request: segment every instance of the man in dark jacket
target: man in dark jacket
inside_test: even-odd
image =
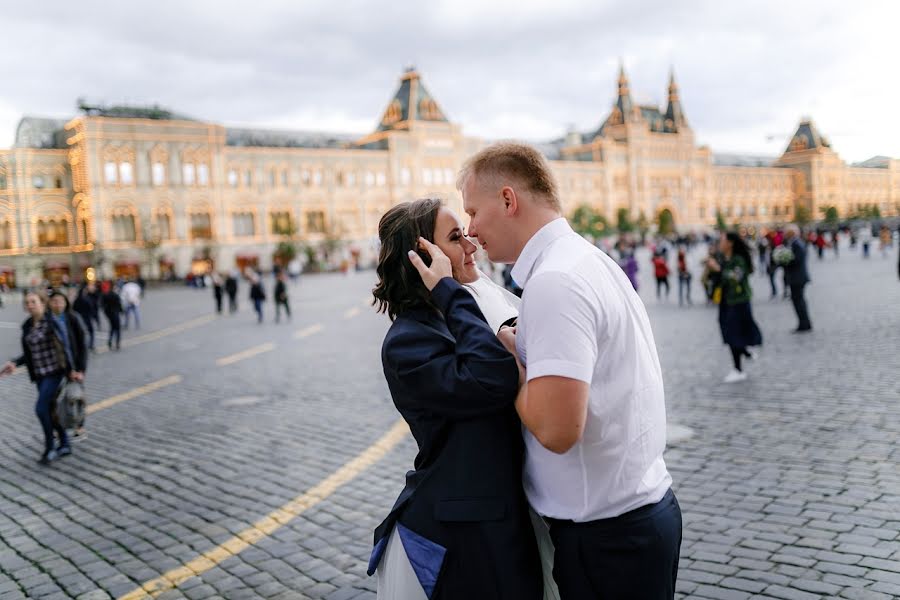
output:
[[[806,264],[806,246],[800,238],[798,228],[794,225],[790,225],[785,232],[785,245],[793,252],[793,259],[784,266],[785,281],[791,292],[791,299],[799,321],[795,333],[810,332],[812,328],[804,295],[804,287],[810,280]]]
[[[254,274],[251,280],[250,299],[253,303],[255,312],[257,313],[258,323],[263,323],[263,316],[262,307],[266,297],[264,289],[261,280],[261,276],[258,274]]]
[[[237,302],[238,280],[233,272],[226,278],[224,287],[229,300],[229,312],[233,313],[237,311]]]
[[[90,292],[87,286],[80,288],[77,299],[73,302],[73,310],[80,316],[87,335],[87,347],[89,351],[94,351],[95,347],[95,338],[93,320],[93,315],[96,313],[95,298]]]
[[[121,314],[123,310],[122,300],[111,285],[109,289],[102,297],[103,310],[110,325],[110,332],[108,340],[108,347],[111,351],[113,347],[113,341],[115,337],[115,349],[119,351],[121,344]]]
[[[280,322],[280,311],[283,306],[289,321],[291,318],[291,314],[288,297],[286,282],[286,275],[283,269],[278,272],[275,286],[274,287],[274,294],[276,314],[276,323]]]

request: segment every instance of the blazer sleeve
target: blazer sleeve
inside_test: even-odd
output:
[[[386,341],[384,352],[385,371],[396,378],[411,395],[406,397],[414,401],[416,407],[452,419],[463,419],[496,412],[513,405],[518,387],[518,370],[515,359],[504,347],[486,324],[481,312],[471,294],[452,278],[443,278],[432,292],[432,299],[443,314],[449,330],[455,340],[455,345],[428,328],[408,328]],[[405,398],[394,398],[401,405]]]

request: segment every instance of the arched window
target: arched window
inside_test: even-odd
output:
[[[56,247],[68,245],[68,224],[65,220],[59,219],[42,219],[37,222],[38,238],[38,246],[45,247]]]
[[[209,186],[209,169],[208,165],[204,163],[201,163],[197,165],[198,184],[201,186]]]
[[[123,185],[129,185],[133,184],[133,168],[131,162],[119,162],[119,167],[120,183]]]
[[[157,225],[160,239],[165,240],[172,239],[171,216],[167,213],[159,213],[157,216]]]
[[[113,241],[120,242],[132,242],[136,240],[135,223],[134,216],[129,214],[120,214],[112,217],[112,227]]]
[[[205,212],[198,213],[193,213],[190,215],[191,233],[191,239],[212,239],[211,218],[210,214]]]
[[[156,187],[164,186],[166,181],[166,172],[165,165],[161,162],[154,162],[151,167],[151,173],[152,185]]]
[[[109,161],[104,164],[104,175],[105,183],[109,185],[114,185],[118,183],[118,168],[115,162]]]

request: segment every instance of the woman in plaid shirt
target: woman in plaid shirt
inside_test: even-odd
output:
[[[25,296],[25,304],[30,316],[22,325],[22,339],[23,355],[7,363],[0,371],[0,376],[11,374],[17,366],[26,365],[31,379],[37,385],[38,393],[36,412],[45,436],[45,448],[39,462],[45,465],[58,458],[72,453],[64,427],[54,422],[52,414],[55,398],[65,376],[74,381],[83,381],[87,358],[84,330],[76,316],[69,312],[64,320],[54,319],[47,307],[47,299],[41,292],[31,291]],[[59,438],[59,447],[54,447],[54,430]]]

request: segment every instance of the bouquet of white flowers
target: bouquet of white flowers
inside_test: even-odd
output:
[[[795,259],[794,254],[791,249],[785,246],[779,246],[773,250],[772,258],[777,265],[782,266],[789,264]]]

